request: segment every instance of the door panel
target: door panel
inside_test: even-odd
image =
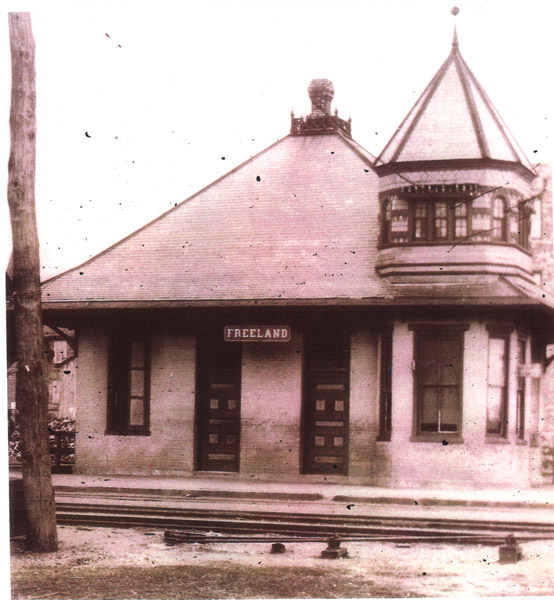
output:
[[[238,471],[240,455],[240,404],[241,382],[241,344],[221,341],[199,344],[198,353],[198,379],[197,467],[200,470],[215,471]]]
[[[321,334],[309,341],[306,346],[304,385],[303,473],[314,473],[346,474],[348,469],[348,430],[349,408],[349,336],[328,334],[324,339]]]

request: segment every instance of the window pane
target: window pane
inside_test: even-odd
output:
[[[438,218],[447,218],[447,203],[442,201],[440,202],[436,202],[435,207],[435,216]]]
[[[463,217],[467,215],[467,205],[465,202],[461,202],[455,205],[455,215],[458,217]]]
[[[505,352],[506,348],[506,339],[501,339],[491,338],[489,341],[489,353],[488,376],[488,382],[490,386],[497,386],[502,387],[505,385],[506,377]]]
[[[504,238],[504,228],[503,221],[498,219],[492,219],[491,237],[494,239],[503,240]]]
[[[439,360],[437,354],[437,341],[433,339],[423,338],[419,346],[420,378],[421,383],[431,385],[440,383],[440,373]]]
[[[441,365],[440,382],[444,385],[457,385],[458,381],[459,365],[461,361],[461,345],[459,340],[450,338],[442,338],[440,346],[440,359]]]
[[[417,218],[421,218],[426,217],[427,213],[427,207],[425,202],[416,202],[415,205],[415,217]]]
[[[518,439],[524,440],[525,436],[525,382],[524,378],[522,382],[518,382],[517,399],[517,411],[516,432]]]
[[[435,237],[438,239],[446,239],[448,236],[448,221],[447,214],[448,206],[447,202],[442,201],[436,202],[434,207],[435,213],[434,212],[435,220]]]
[[[140,340],[133,340],[131,343],[131,361],[132,367],[137,367],[141,368],[144,367],[145,356],[144,343]]]
[[[130,426],[140,426],[144,425],[144,399],[133,398],[130,400],[129,421]]]
[[[403,211],[408,209],[408,204],[407,200],[393,196],[392,199],[392,210],[395,211]]]
[[[467,219],[465,218],[457,218],[455,224],[455,235],[458,239],[459,238],[467,236]]]
[[[518,364],[525,364],[526,360],[525,356],[526,354],[526,344],[524,340],[518,340]]]
[[[504,387],[494,387],[490,386],[488,389],[487,406],[487,419],[486,432],[489,434],[503,434],[503,411],[504,391]]]
[[[501,219],[503,218],[504,214],[504,202],[501,198],[497,198],[494,202],[493,209],[493,214],[494,218]]]
[[[448,231],[446,219],[435,219],[435,235],[437,239],[446,239],[447,237],[447,231]]]
[[[426,227],[426,221],[424,221],[420,219],[416,219],[414,223],[414,235],[415,239],[420,239],[424,240],[427,238]]]
[[[141,368],[140,370],[132,369],[131,372],[131,396],[144,396],[144,372]]]
[[[423,432],[434,432],[438,431],[439,403],[439,387],[423,387],[422,390],[421,406],[420,421],[420,430]]]
[[[458,397],[458,390],[457,386],[441,387],[441,392],[440,431],[445,432],[456,432],[458,429],[458,408],[459,404]]]

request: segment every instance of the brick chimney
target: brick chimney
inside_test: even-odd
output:
[[[310,117],[318,117],[326,115],[331,115],[331,103],[334,96],[334,87],[331,81],[327,79],[313,79],[308,87],[308,91],[312,104],[312,109]]]

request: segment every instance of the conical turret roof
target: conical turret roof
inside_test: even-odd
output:
[[[519,163],[531,170],[531,165],[482,87],[462,57],[459,48],[457,34],[455,29],[451,52],[377,159],[376,166],[387,163],[475,159],[492,159]]]

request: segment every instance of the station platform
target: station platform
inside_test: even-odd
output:
[[[298,483],[237,480],[203,477],[170,477],[126,476],[112,475],[100,476],[73,474],[58,474],[52,476],[56,491],[103,490],[118,493],[136,493],[174,497],[222,498],[315,501],[352,501],[371,504],[383,504],[443,506],[468,506],[518,508],[554,508],[554,485],[524,489],[485,488],[481,489],[428,489],[388,488],[357,485],[343,485],[332,483]]]
[[[237,501],[276,502],[330,504],[365,506],[376,506],[463,507],[507,509],[534,509],[551,511],[554,520],[554,485],[525,489],[484,488],[480,489],[412,489],[373,487],[361,485],[344,485],[333,483],[292,483],[265,481],[252,481],[204,476],[200,477],[158,477],[110,475],[100,476],[73,474],[57,474],[52,477],[57,496],[72,493],[129,495],[170,500]]]

